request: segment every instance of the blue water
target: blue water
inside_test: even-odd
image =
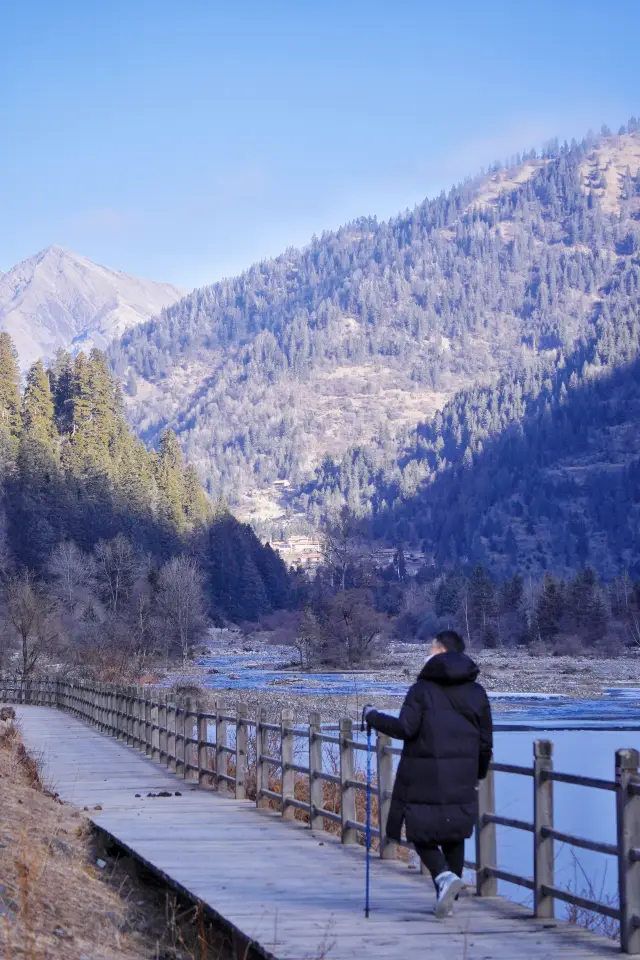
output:
[[[497,761],[527,766],[533,763],[533,739],[547,737],[554,743],[554,768],[560,771],[614,781],[615,777],[615,750],[622,748],[640,748],[640,726],[637,722],[639,708],[635,705],[636,726],[632,729],[606,729],[604,718],[599,728],[592,718],[589,727],[557,730],[540,718],[537,731],[496,732],[494,757]],[[556,783],[554,787],[554,821],[558,830],[578,836],[607,843],[616,844],[615,794],[600,790]],[[616,858],[556,843],[556,883],[592,899],[617,898],[617,865]],[[533,814],[533,781],[529,778],[496,773],[496,807],[499,814],[532,822]],[[499,866],[513,873],[532,875],[533,835],[498,826],[497,835]],[[530,902],[530,893],[502,883],[499,891],[524,903]],[[468,859],[476,859],[472,840],[467,852]],[[572,712],[579,713],[581,704],[578,700]],[[559,916],[563,908],[558,904]]]
[[[252,690],[288,690],[295,694],[326,694],[347,695],[375,693],[379,696],[403,696],[408,688],[407,682],[381,682],[351,673],[338,672],[314,673],[269,667],[274,657],[267,651],[249,653],[216,655],[210,658],[202,658],[197,662],[205,668],[216,668],[219,673],[201,678],[204,685],[216,688]]]
[[[541,729],[549,731],[572,730],[640,730],[640,688],[608,688],[600,699],[582,699],[557,696],[522,694],[505,696],[500,694],[490,694],[495,718],[501,729]],[[511,706],[505,709],[508,702]]]

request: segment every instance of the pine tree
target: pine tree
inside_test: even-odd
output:
[[[290,585],[286,567],[279,555],[272,548],[268,542],[262,547],[250,527],[244,527],[247,533],[244,539],[244,549],[252,552],[256,566],[260,574],[269,603],[274,609],[280,609],[287,605],[290,595]]]
[[[50,381],[40,359],[30,369],[27,376],[22,408],[22,435],[38,441],[46,445],[52,445],[56,435],[56,430],[54,420],[54,403],[51,392]]]
[[[509,526],[505,539],[505,550],[513,568],[516,564],[518,559],[518,544],[515,535],[511,526]]]
[[[553,640],[560,628],[560,623],[565,611],[564,585],[553,578],[550,574],[545,574],[541,590],[536,605],[536,619],[540,637],[546,641]]]
[[[455,615],[458,610],[463,590],[463,585],[460,576],[454,574],[446,577],[441,580],[437,588],[434,603],[434,610],[437,617],[445,617]]]
[[[112,478],[121,501],[129,510],[138,515],[156,511],[158,504],[158,494],[154,472],[154,456],[148,452],[141,441],[132,434],[125,422],[121,421],[118,425],[118,430],[114,445],[112,469]]]
[[[166,428],[160,438],[156,463],[155,475],[161,501],[160,506],[161,512],[170,523],[178,529],[183,529],[185,525],[184,503],[185,499],[185,486],[184,469],[182,453],[176,435],[173,430]]]
[[[37,485],[49,484],[54,478],[58,463],[58,439],[54,421],[54,408],[49,379],[40,359],[28,371],[22,406],[22,429],[18,457],[18,464],[23,482],[28,478]]]
[[[398,542],[393,560],[396,575],[399,582],[403,582],[406,578],[406,562],[402,542]]]
[[[0,465],[7,459],[13,459],[17,450],[17,442],[20,432],[21,423],[20,408],[20,376],[16,349],[8,333],[3,330],[0,334],[0,449]]]
[[[515,573],[512,578],[505,581],[502,585],[500,592],[500,608],[501,612],[513,612],[519,610],[523,601],[524,591],[524,582],[522,577],[519,573]]]
[[[481,564],[477,564],[469,583],[469,614],[471,630],[482,638],[486,639],[492,634],[495,626],[496,607],[495,588],[494,582],[488,575]]]
[[[92,416],[92,406],[90,388],[90,375],[88,362],[85,354],[81,351],[75,358],[73,369],[73,379],[71,392],[70,415],[71,427],[68,445],[65,449],[64,463],[74,473],[80,477],[88,468],[90,461],[90,444],[88,431]]]
[[[201,525],[207,521],[211,515],[211,508],[207,497],[202,487],[196,470],[193,464],[188,464],[184,473],[183,488],[184,492],[183,511],[188,522],[193,526]]]
[[[258,619],[261,615],[270,611],[270,605],[263,581],[253,559],[247,550],[242,564],[240,606],[242,619],[250,621]]]
[[[122,415],[122,406],[121,393],[111,374],[104,354],[96,349],[92,349],[89,359],[89,389],[91,398],[92,414],[88,432],[92,447],[107,472],[111,472],[110,461],[115,452],[114,447],[118,434],[118,423]]]
[[[66,434],[71,432],[73,424],[74,372],[73,360],[69,352],[59,349],[48,370],[52,393],[54,399],[55,421],[59,434]]]
[[[120,393],[109,370],[105,356],[100,350],[93,349],[88,360],[83,353],[77,355],[74,366],[72,404],[72,424],[67,462],[73,473],[112,476],[114,471],[113,459],[118,456],[115,447],[120,431],[120,424],[123,419]]]

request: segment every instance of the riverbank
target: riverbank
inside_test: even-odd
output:
[[[270,644],[268,634],[253,634],[248,637],[236,630],[214,630],[198,658],[184,669],[173,671],[158,679],[162,686],[193,684],[206,690],[210,699],[218,698],[246,702],[252,711],[261,703],[273,714],[284,708],[294,709],[297,719],[306,720],[310,712],[318,710],[327,721],[346,715],[357,716],[365,702],[374,702],[379,708],[397,709],[409,687],[421,670],[427,651],[426,645],[390,643],[367,668],[356,670],[301,670],[294,647]],[[517,649],[470,651],[480,669],[480,680],[503,710],[509,710],[511,699],[545,697],[595,701],[613,688],[640,687],[640,652],[617,658],[600,658],[595,654],[587,656],[554,656],[549,653],[531,653]]]

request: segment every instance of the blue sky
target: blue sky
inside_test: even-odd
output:
[[[419,2],[360,0],[283,2],[124,0],[88,4],[86,0],[20,0],[3,9],[0,84],[0,271],[54,242],[118,269],[191,288],[234,273],[253,262],[361,214],[388,216],[506,156],[556,135],[570,139],[606,122],[615,129],[640,110],[640,72],[637,39],[640,34],[640,1],[575,0]]]

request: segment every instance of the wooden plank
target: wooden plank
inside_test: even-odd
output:
[[[372,912],[368,921],[363,917],[364,849],[356,844],[341,844],[338,838],[308,828],[298,821],[283,823],[279,814],[199,787],[154,764],[147,756],[59,711],[37,707],[18,708],[26,747],[43,755],[44,776],[51,779],[62,798],[79,806],[102,805],[102,810],[89,812],[93,822],[176,886],[204,904],[241,935],[258,943],[264,956],[285,960],[324,957],[328,960],[351,960],[355,956],[366,956],[367,960],[402,960],[409,956],[429,955],[430,960],[533,960],[550,956],[574,960],[591,960],[616,955],[616,944],[557,921],[537,921],[520,906],[498,898],[461,897],[454,917],[441,922],[434,918],[432,885],[401,862],[375,858],[371,865]],[[173,794],[165,798],[146,796],[164,790]]]

